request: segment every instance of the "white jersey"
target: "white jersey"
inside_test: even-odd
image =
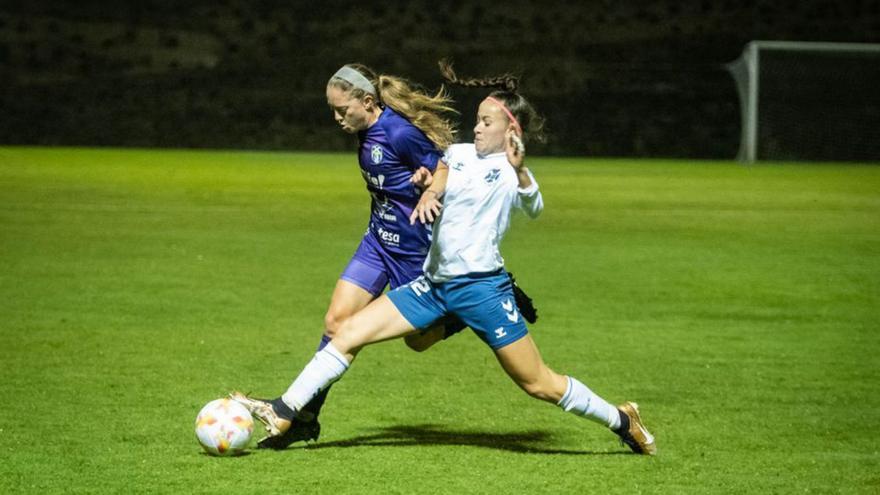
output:
[[[527,189],[520,189],[516,172],[507,159],[505,152],[479,157],[473,144],[456,144],[449,147],[443,159],[449,167],[449,171],[441,215],[434,223],[432,244],[424,265],[425,275],[434,282],[444,282],[454,277],[472,273],[492,272],[503,267],[504,262],[499,249],[500,243],[509,225],[513,206],[520,208],[532,218],[537,217],[544,207],[535,177],[528,173],[532,183]]]

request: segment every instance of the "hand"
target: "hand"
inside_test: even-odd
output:
[[[521,139],[514,130],[508,130],[506,137],[506,153],[508,160],[513,167],[518,170],[523,166],[525,153],[525,147]]]
[[[423,190],[428,188],[433,182],[433,176],[431,172],[425,167],[420,167],[415,171],[410,180],[415,186]]]
[[[421,223],[429,223],[434,221],[439,215],[442,208],[442,204],[439,200],[437,193],[432,190],[427,190],[422,195],[418,203],[410,216],[410,225],[414,224],[417,218],[418,218]]]

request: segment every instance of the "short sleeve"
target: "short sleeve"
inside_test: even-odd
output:
[[[446,149],[442,157],[442,161],[446,164],[448,165],[448,164],[452,163],[454,152],[454,146],[450,146],[450,147]]]

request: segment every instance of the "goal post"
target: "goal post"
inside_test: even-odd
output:
[[[751,41],[745,47],[740,57],[726,66],[736,83],[741,109],[741,139],[737,159],[744,162],[767,160],[880,161],[880,44],[777,41]]]

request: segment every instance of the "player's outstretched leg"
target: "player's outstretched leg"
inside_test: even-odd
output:
[[[524,337],[495,351],[499,361],[507,373],[522,389],[535,398],[556,404],[565,411],[572,413],[603,425],[619,436],[622,442],[638,454],[655,455],[656,449],[653,436],[648,432],[641,420],[637,404],[628,401],[619,407],[615,407],[596,394],[585,385],[573,377],[558,374],[545,365],[530,335]]]
[[[257,449],[263,449],[284,450],[294,443],[299,442],[317,441],[320,435],[321,427],[318,417],[331,387],[323,390],[306,405],[303,410],[297,413],[291,422],[290,427],[280,435],[266,437],[257,443]],[[319,353],[332,340],[328,336],[324,335],[317,349]],[[284,403],[279,397],[276,401]]]
[[[656,455],[656,447],[653,436],[648,432],[641,419],[637,404],[632,402],[626,402],[616,408],[607,402],[579,381],[571,377],[567,377],[568,385],[564,395],[556,404],[564,410],[605,425],[618,435],[622,443],[628,446],[634,453],[648,455]]]
[[[349,358],[339,352],[331,343],[315,354],[310,362],[306,365],[293,383],[281,397],[274,400],[256,399],[237,392],[230,395],[232,399],[242,404],[260,421],[265,425],[269,438],[282,435],[290,429],[292,422],[305,405],[321,391],[340,378],[345,372],[349,365]]]
[[[330,305],[324,318],[325,326],[325,331],[317,348],[317,352],[321,352],[331,340],[341,323],[368,305],[375,298],[375,294],[365,289],[360,285],[341,279],[337,283],[332,296]],[[280,435],[267,437],[258,443],[258,448],[282,450],[297,442],[317,441],[320,435],[321,427],[318,418],[325,401],[332,387],[328,386],[316,396],[298,412],[292,420],[289,428]],[[359,279],[372,277],[377,279],[380,273],[368,272],[347,273],[351,277]],[[352,266],[363,266],[361,265],[349,265],[346,270],[352,269]],[[279,397],[276,402],[284,403]],[[377,284],[384,285],[384,280]]]
[[[289,430],[294,420],[310,401],[344,375],[358,351],[364,346],[373,343],[400,337],[414,330],[412,326],[386,296],[382,296],[364,309],[344,322],[336,337],[312,358],[281,397],[272,401],[252,398],[240,393],[231,394],[231,398],[242,404],[266,426],[269,437],[281,436]],[[266,442],[267,447],[280,445],[275,442]]]

